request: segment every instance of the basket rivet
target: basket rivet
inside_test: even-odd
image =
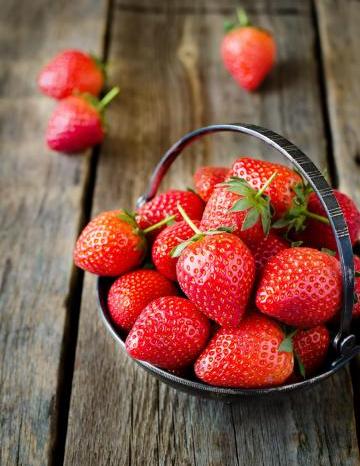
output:
[[[339,346],[340,351],[342,355],[346,355],[351,352],[351,351],[354,347],[356,343],[356,337],[353,335],[349,335],[342,340]]]

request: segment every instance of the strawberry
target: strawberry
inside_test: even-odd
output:
[[[195,232],[194,236],[174,249],[173,256],[179,257],[176,267],[178,282],[183,291],[192,302],[206,315],[221,325],[234,326],[238,325],[245,311],[253,285],[255,273],[255,266],[253,257],[246,245],[236,236],[227,232],[217,231],[201,232],[189,219],[181,207],[178,207],[184,218]]]
[[[292,373],[294,363],[292,353],[279,351],[279,347],[284,338],[284,334],[279,325],[270,319],[258,313],[252,312],[243,319],[238,328],[220,328],[195,363],[195,373],[198,378],[207,384],[226,387],[253,388],[267,387],[280,385],[286,381]]]
[[[41,71],[38,78],[38,85],[41,91],[45,94],[56,99],[62,99],[76,93],[87,93],[98,96],[104,85],[104,67],[99,61],[90,55],[79,50],[67,49],[55,56]]]
[[[271,205],[274,211],[274,217],[279,218],[289,209],[295,196],[294,186],[303,184],[302,177],[291,169],[283,165],[247,157],[241,157],[235,161],[230,172],[230,177],[236,177],[245,180],[250,186],[256,190],[261,190],[275,172],[276,174],[273,180],[266,188],[263,192],[270,198]]]
[[[276,45],[273,37],[271,33],[263,29],[250,25],[244,10],[237,10],[238,15],[239,25],[233,24],[227,24],[226,28],[227,32],[223,39],[221,46],[221,55],[225,67],[237,83],[246,90],[251,91],[257,89],[274,65],[276,53]]]
[[[194,175],[194,181],[195,189],[198,195],[206,202],[208,201],[216,185],[224,181],[230,169],[224,167],[204,166],[197,169]]]
[[[156,238],[152,247],[152,261],[159,272],[169,279],[175,281],[177,280],[176,271],[177,258],[170,255],[171,251],[182,242],[191,238],[194,233],[192,229],[185,221],[181,221],[165,228]],[[194,220],[193,223],[198,227],[201,222]]]
[[[114,323],[124,330],[129,331],[144,308],[152,301],[163,296],[174,296],[178,294],[176,287],[167,279],[159,273],[153,270],[142,269],[127,273],[116,280],[112,285],[109,291],[108,298],[108,309]]]
[[[323,252],[310,248],[293,247],[285,249],[269,260],[264,269],[256,296],[256,305],[260,311],[289,325],[302,328],[312,327],[325,322],[335,316],[341,305],[342,281],[339,260]]]
[[[50,118],[46,133],[46,140],[50,149],[66,153],[77,153],[102,142],[104,135],[104,126],[102,116],[104,109],[119,92],[119,88],[114,88],[100,101],[93,97],[83,95],[67,97],[58,104]]]
[[[233,233],[238,236],[249,246],[260,241],[264,238],[264,233],[263,226],[259,217],[255,218],[255,224],[251,218],[249,223],[248,211],[244,210],[236,211],[233,207],[244,197],[229,191],[229,187],[220,186],[215,189],[206,205],[200,225],[200,229],[204,231],[215,229],[221,226],[226,226],[233,229]],[[269,213],[268,226],[270,229],[270,206],[267,210]]]
[[[295,355],[298,360],[302,377],[315,375],[324,363],[327,355],[330,344],[330,336],[329,332],[325,326],[320,325],[310,329],[297,331],[293,337],[293,346]]]
[[[145,254],[146,244],[144,235],[139,229],[136,223],[132,217],[123,211],[119,210],[115,210],[102,213],[96,217],[85,227],[77,241],[74,251],[74,261],[77,266],[85,270],[98,275],[109,276],[117,276],[139,266]]]
[[[307,206],[308,217],[305,224],[305,229],[298,234],[297,238],[301,240],[306,244],[313,247],[337,250],[336,242],[324,208],[320,200],[313,191],[309,196]],[[360,240],[360,212],[353,201],[345,194],[334,189],[334,194],[342,211],[349,230],[351,241],[353,245]]]
[[[289,244],[283,239],[278,236],[271,231],[266,237],[265,237],[257,243],[253,244],[249,247],[254,257],[257,276],[260,277],[264,267],[270,259],[281,251],[288,248]]]
[[[357,318],[360,317],[360,259],[358,256],[354,255],[355,280],[355,301],[353,309],[353,317]]]
[[[177,221],[183,220],[179,212],[177,207],[179,203],[191,219],[200,220],[204,209],[204,203],[198,195],[190,191],[174,190],[169,190],[169,191],[159,194],[139,208],[137,212],[137,220],[140,228],[145,229],[151,225],[160,221],[167,216],[175,215],[174,220]],[[158,232],[161,231],[159,228]]]
[[[197,309],[195,305],[185,298],[168,296],[159,298],[151,302],[140,314],[126,340],[126,350],[133,358],[147,362],[168,370],[176,370],[186,367],[196,359],[205,346],[210,334],[210,321]]]

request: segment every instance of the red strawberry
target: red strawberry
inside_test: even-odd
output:
[[[310,329],[297,331],[293,337],[293,346],[295,354],[299,361],[301,371],[303,376],[312,376],[319,370],[324,363],[327,355],[330,343],[330,337],[329,332],[325,326],[321,325]]]
[[[353,317],[357,318],[360,317],[360,275],[359,277],[360,271],[360,259],[359,257],[354,255],[354,265],[355,271],[357,276],[355,276],[355,303],[353,309]]]
[[[211,385],[228,387],[253,388],[276,386],[284,383],[292,373],[294,362],[292,353],[279,351],[279,347],[284,338],[284,334],[279,325],[268,318],[257,313],[251,313],[243,319],[238,328],[234,329],[228,328],[220,328],[195,363],[195,373],[199,379]]]
[[[232,208],[242,197],[235,193],[229,191],[227,187],[221,186],[215,189],[208,202],[205,207],[200,226],[200,229],[204,231],[215,229],[221,226],[226,226],[234,229],[233,233],[238,236],[249,246],[260,241],[264,238],[264,233],[260,218],[257,218],[254,224],[247,227],[246,220],[248,217],[248,211],[244,210],[238,211],[233,211]]]
[[[237,327],[245,311],[253,285],[255,272],[255,266],[253,257],[246,245],[236,236],[228,233],[219,233],[214,235],[198,234],[196,239],[188,244],[181,254],[176,267],[179,285],[191,301],[206,315],[221,325]]]
[[[139,208],[137,212],[137,220],[139,225],[142,229],[146,229],[151,225],[156,223],[168,216],[175,215],[174,221],[180,221],[182,218],[177,206],[180,204],[191,219],[200,220],[204,209],[204,203],[198,195],[190,191],[174,190],[169,190],[169,191],[159,194]]]
[[[171,251],[182,242],[191,238],[194,234],[193,230],[185,221],[181,221],[165,228],[157,237],[152,247],[152,260],[158,271],[171,280],[175,281],[177,280],[176,271],[177,258],[170,255]],[[200,222],[195,220],[193,223],[198,227]]]
[[[325,248],[337,250],[336,242],[330,225],[328,221],[320,221],[316,218],[307,217],[305,230],[299,233],[297,237],[312,247]],[[341,208],[348,227],[351,240],[353,245],[360,240],[360,212],[353,201],[346,195],[340,191],[334,190],[334,194]],[[326,214],[320,200],[316,194],[313,191],[308,198],[307,210],[310,214],[326,218]]]
[[[75,153],[80,152],[101,142],[104,136],[104,130],[102,114],[105,107],[119,92],[119,88],[113,88],[100,102],[95,98],[91,98],[84,96],[71,96],[64,99],[58,104],[49,120],[46,136],[47,143],[50,149],[57,151],[68,153]]]
[[[140,265],[145,253],[146,245],[145,237],[138,227],[135,221],[127,214],[119,209],[114,211],[104,212],[96,217],[85,227],[77,241],[74,252],[74,261],[77,266],[85,270],[98,275],[109,276],[116,276],[126,272]]]
[[[189,300],[179,297],[161,297],[150,303],[142,312],[136,321],[126,340],[126,349],[133,358],[145,361],[168,370],[176,370],[187,366],[193,362],[205,346],[210,334],[210,324],[207,318]]]
[[[256,297],[256,305],[262,312],[278,319],[285,324],[297,327],[311,327],[326,322],[335,316],[341,305],[342,281],[339,260],[323,252],[309,248],[292,247],[282,251],[268,261],[264,269]]]
[[[270,233],[259,242],[255,244],[253,244],[249,247],[253,255],[255,262],[257,276],[261,276],[263,269],[266,264],[270,259],[281,251],[288,248],[289,244],[283,239],[278,236],[271,231]]]
[[[302,178],[295,172],[291,169],[283,165],[247,157],[241,157],[235,161],[230,172],[230,177],[237,177],[246,180],[249,185],[256,190],[261,190],[274,173],[277,173],[272,182],[264,189],[264,194],[270,197],[271,206],[274,210],[274,217],[278,218],[284,214],[290,207],[295,196],[294,186],[303,184]]]
[[[75,92],[82,93],[87,93],[98,96],[104,85],[104,74],[103,67],[98,61],[88,54],[78,50],[69,49],[62,52],[55,56],[41,71],[38,78],[38,85],[41,91],[45,94],[56,99],[62,99],[71,95]]]
[[[129,331],[142,310],[152,301],[163,296],[174,296],[178,294],[176,287],[167,279],[159,273],[153,270],[142,269],[130,272],[122,276],[115,281],[110,288],[108,296],[108,304],[109,312],[115,324],[124,330]]]
[[[193,178],[194,178],[195,189],[199,196],[206,202],[208,201],[216,185],[224,181],[230,169],[224,167],[204,166],[199,168],[195,173]]]
[[[276,52],[276,47],[275,42],[271,33],[263,29],[250,25],[247,16],[243,10],[238,10],[239,25],[231,25],[231,29],[225,36],[221,45],[221,54],[225,67],[240,86],[249,91],[257,89],[274,65]]]

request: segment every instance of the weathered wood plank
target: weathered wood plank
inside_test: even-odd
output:
[[[333,141],[333,150],[340,188],[356,199],[360,206],[360,139],[359,135],[360,119],[360,65],[359,42],[360,4],[357,0],[320,0],[315,2],[317,10],[320,37],[322,49],[322,57],[324,68],[326,95]]]
[[[82,197],[87,176],[89,157],[74,158],[51,154],[44,148],[44,129],[54,102],[39,95],[36,87],[36,77],[40,67],[56,52],[63,47],[74,46],[99,52],[103,30],[103,3],[93,0],[50,2],[38,0],[17,2],[1,1],[0,22],[0,155],[1,159],[0,182],[1,197],[0,220],[0,268],[1,284],[0,307],[0,465],[29,464],[46,464],[51,457],[56,437],[59,371],[71,280],[73,271],[71,252],[81,216]]]
[[[211,122],[247,121],[270,127],[284,134],[297,143],[321,166],[326,165],[326,151],[320,101],[312,22],[309,2],[301,2],[301,14],[294,12],[268,14],[263,2],[248,2],[256,14],[253,20],[274,30],[279,41],[279,64],[262,90],[254,94],[247,94],[239,90],[223,69],[218,54],[225,13],[212,2],[193,1],[184,3],[146,0],[126,3],[122,0],[116,6],[112,27],[109,74],[113,81],[121,81],[123,94],[108,112],[112,138],[105,143],[99,162],[93,209],[93,213],[121,206],[132,207],[137,196],[143,191],[151,169],[165,149],[186,131]],[[273,403],[247,400],[234,406],[198,399],[176,392],[146,375],[119,350],[98,319],[94,277],[87,275],[85,280],[65,460],[66,464],[94,464],[229,465],[264,464],[268,465],[359,464],[349,374],[344,371],[314,390]],[[214,137],[206,142],[200,142],[176,162],[164,185],[188,186],[193,169],[201,163],[229,163],[237,155],[247,153],[260,156],[268,152],[251,140],[228,135]],[[235,6],[236,2],[227,1],[226,5]],[[281,6],[290,2],[276,2]]]

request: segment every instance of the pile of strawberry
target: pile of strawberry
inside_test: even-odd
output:
[[[74,251],[74,262],[83,269],[98,275],[116,277],[108,294],[108,309],[115,326],[127,333],[126,348],[130,356],[184,376],[193,377],[215,386],[252,388],[275,386],[316,374],[325,364],[331,338],[331,327],[337,325],[342,302],[342,279],[339,261],[334,251],[335,242],[329,222],[318,198],[296,172],[285,166],[241,156],[230,169],[223,167],[202,167],[194,175],[195,191],[171,190],[158,195],[133,213],[122,210],[104,212],[91,221],[81,233]],[[343,211],[353,244],[360,239],[360,213],[351,198],[336,190],[335,195]],[[354,317],[360,316],[360,302],[354,306]],[[356,295],[360,298],[360,280],[356,278]],[[356,270],[360,271],[360,259],[355,257]]]
[[[47,146],[52,150],[69,154],[81,152],[103,141],[105,131],[104,112],[109,103],[119,94],[119,88],[114,86],[100,101],[98,98],[105,84],[105,67],[97,58],[82,51],[74,49],[67,49],[55,56],[41,71],[38,77],[38,85],[41,92],[50,97],[60,100],[49,120],[46,135]]]

